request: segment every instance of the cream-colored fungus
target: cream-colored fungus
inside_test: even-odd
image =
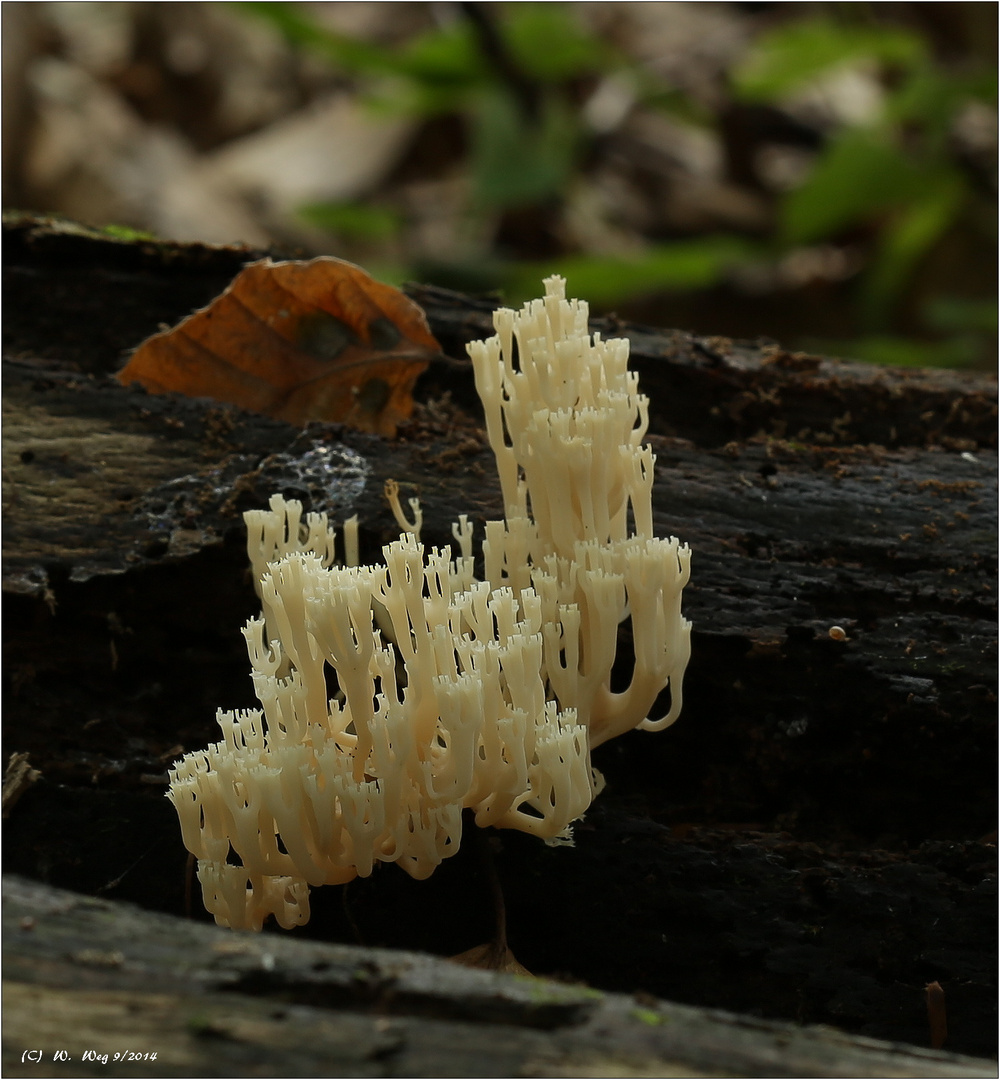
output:
[[[472,809],[477,825],[515,828],[552,840],[586,811],[603,782],[590,765],[590,748],[636,727],[658,731],[674,721],[681,709],[681,683],[690,652],[690,625],[679,610],[691,560],[689,548],[652,533],[653,453],[642,445],[649,407],[627,365],[629,342],[589,337],[587,304],[565,300],[563,279],[547,278],[545,299],[494,315],[495,337],[468,346],[504,493],[505,520],[485,523],[484,580],[475,580],[471,525],[465,515],[453,528],[459,556],[420,544],[420,506],[411,499],[412,522],[403,514],[396,485],[387,483],[387,496],[404,534],[383,550],[384,565],[357,566],[357,521],[345,525],[345,566],[335,564],[335,533],[323,515],[302,516],[302,504],[274,495],[268,511],[247,512],[248,550],[263,609],[244,629],[260,710],[217,713],[223,740],[183,758],[171,772],[169,796],[178,811],[185,845],[196,857],[206,906],[223,926],[258,929],[270,913],[286,928],[307,922],[309,888],[370,874],[376,861],[397,863],[415,878],[425,878],[460,845],[463,808]],[[610,687],[619,623],[631,618],[635,660],[630,686],[616,693]],[[666,717],[648,719],[656,697],[669,684],[671,705]],[[328,699],[326,667],[335,669],[339,693]]]

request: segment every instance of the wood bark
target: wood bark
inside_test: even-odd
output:
[[[562,1077],[568,1076],[989,1077],[995,1074],[989,1062],[847,1036],[830,1029],[771,1023],[537,979],[479,971],[420,954],[298,941],[291,937],[237,935],[131,907],[63,892],[19,879],[5,882],[4,1076],[307,1076]],[[24,1056],[44,1047],[42,1061]]]
[[[627,336],[651,407],[656,531],[688,541],[695,555],[684,610],[696,627],[682,720],[664,735],[633,734],[602,747],[596,761],[610,782],[568,851],[539,848],[524,837],[498,833],[515,953],[533,971],[562,972],[608,990],[631,990],[770,1017],[836,1023],[854,1032],[927,1044],[925,983],[940,981],[948,1004],[949,1047],[987,1056],[995,1051],[995,889],[996,391],[993,379],[953,372],[897,372],[791,353],[769,342],[735,342],[602,320],[593,329]],[[184,853],[162,787],[170,760],[213,739],[213,710],[253,705],[239,626],[257,607],[246,574],[240,515],[279,491],[340,518],[359,513],[366,559],[398,531],[380,493],[386,477],[422,499],[426,543],[450,543],[452,522],[464,511],[477,523],[503,515],[491,456],[483,435],[463,343],[488,333],[493,304],[426,287],[412,288],[446,354],[418,384],[416,415],[393,443],[323,424],[302,431],[212,402],[150,396],[114,382],[126,348],[212,299],[257,251],[115,241],[68,226],[23,218],[7,224],[4,398],[5,739],[42,776],[23,790],[5,826],[5,867],[52,884],[179,913],[184,907]],[[341,891],[319,890],[312,934],[456,954],[489,936],[476,863],[463,851],[426,883],[411,883],[392,869]]]

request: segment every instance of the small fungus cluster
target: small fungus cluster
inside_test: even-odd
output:
[[[460,845],[463,808],[472,809],[477,825],[520,829],[545,839],[558,838],[588,807],[603,782],[590,765],[590,749],[635,727],[657,732],[674,721],[681,710],[681,683],[690,652],[690,624],[681,614],[681,592],[689,577],[690,550],[675,538],[656,538],[652,526],[653,453],[643,442],[649,406],[628,366],[628,341],[589,337],[587,304],[565,299],[562,278],[546,279],[546,298],[494,314],[495,337],[468,346],[502,487],[506,519],[485,523],[482,580],[476,580],[471,525],[464,514],[453,530],[459,553],[422,546],[418,505],[413,523],[403,516],[394,486],[388,492],[404,533],[383,549],[384,564],[359,567],[356,521],[344,525],[344,566],[336,563],[334,530],[321,513],[302,518],[302,504],[274,495],[269,510],[246,513],[249,553],[263,609],[244,629],[260,710],[217,712],[223,740],[184,757],[171,772],[169,795],[179,815],[185,845],[196,857],[206,906],[222,926],[258,929],[270,914],[286,929],[309,920],[308,889],[370,874],[376,861],[397,863],[416,879],[425,878]],[[621,621],[631,618],[635,658],[629,686],[616,693],[609,684]],[[661,690],[670,685],[670,709],[660,720],[647,718]],[[335,669],[338,693],[329,698],[327,667]]]

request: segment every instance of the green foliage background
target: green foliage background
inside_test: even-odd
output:
[[[373,268],[396,280],[417,277],[472,290],[496,289],[512,304],[537,294],[539,277],[554,271],[567,275],[573,294],[587,297],[597,309],[644,314],[643,299],[716,292],[724,304],[728,284],[740,269],[774,266],[791,253],[814,245],[849,245],[861,255],[859,268],[841,289],[850,331],[837,341],[803,338],[784,342],[879,362],[983,367],[992,365],[996,333],[995,259],[987,259],[995,237],[995,176],[989,191],[956,151],[954,131],[970,102],[996,107],[996,65],[967,56],[959,63],[943,61],[928,36],[911,26],[874,16],[868,4],[782,5],[786,17],[762,31],[743,60],[727,75],[734,105],[780,108],[791,96],[841,70],[857,67],[876,74],[883,91],[876,114],[826,131],[812,166],[800,183],[774,195],[773,225],[767,236],[733,232],[650,240],[629,258],[567,250],[539,260],[498,249],[484,251],[474,267],[384,264]],[[465,5],[488,10],[495,42],[468,16],[390,49],[330,33],[294,2],[238,4],[250,16],[267,20],[298,46],[318,53],[351,77],[374,109],[403,111],[425,119],[445,115],[461,117],[467,136],[464,163],[470,181],[469,226],[486,217],[543,206],[556,216],[566,193],[599,148],[594,133],[581,121],[579,86],[616,72],[632,81],[639,105],[712,132],[719,118],[612,46],[581,28],[570,4],[541,3]],[[336,236],[379,242],[395,235],[402,223],[399,209],[376,199],[301,208],[305,218]],[[963,250],[983,264],[959,282],[931,273],[931,289],[919,282],[938,250],[972,233]],[[779,311],[770,335],[783,337]]]

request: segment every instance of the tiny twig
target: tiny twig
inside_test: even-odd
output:
[[[193,854],[189,853],[187,858],[185,874],[184,903],[185,918],[192,919],[192,894],[195,857]]]
[[[503,957],[508,950],[505,901],[492,850],[489,843],[489,839],[484,830],[476,828],[476,838],[479,855],[487,877],[494,914],[494,935],[491,949],[498,958]]]
[[[936,979],[925,986],[926,999],[930,1032],[930,1045],[932,1049],[941,1049],[947,1038],[947,1020],[944,989]]]
[[[96,895],[101,895],[118,887],[123,879],[153,850],[159,845],[154,844],[144,852],[133,862],[115,878],[107,882],[96,890]]]
[[[348,899],[348,892],[351,882],[346,882],[341,891],[342,908],[347,921],[353,932],[358,945],[363,947],[366,945],[364,938],[354,917]]]

